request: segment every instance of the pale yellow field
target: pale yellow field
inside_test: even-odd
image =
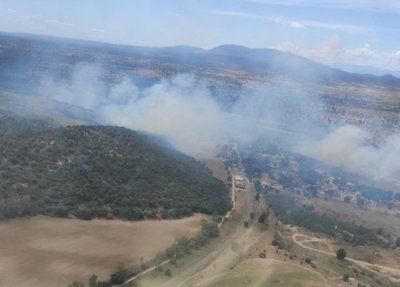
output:
[[[0,287],[32,287],[36,286],[49,287],[66,286],[74,280],[86,280],[91,274],[95,273],[102,279],[107,278],[114,271],[118,264],[130,266],[140,262],[141,258],[146,260],[151,258],[174,243],[176,238],[184,236],[194,236],[200,229],[200,223],[205,215],[197,215],[192,217],[178,220],[149,220],[137,222],[97,220],[87,221],[38,217],[27,219],[19,219],[0,223]]]

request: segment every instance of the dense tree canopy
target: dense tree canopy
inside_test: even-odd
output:
[[[107,126],[74,126],[37,132],[25,132],[16,136],[4,136],[0,140],[0,217],[9,218],[42,214],[63,217],[73,215],[83,219],[114,216],[134,220],[146,218],[177,218],[197,212],[223,214],[229,207],[228,191],[222,182],[213,177],[209,170],[195,160],[159,143],[154,138],[122,128]]]

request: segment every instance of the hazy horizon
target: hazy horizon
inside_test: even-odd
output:
[[[59,1],[39,0],[34,3],[24,0],[5,0],[0,7],[0,30],[7,32],[29,33],[103,42],[124,45],[159,47],[177,46],[192,46],[208,49],[225,44],[232,44],[255,48],[272,48],[293,53],[321,63],[333,66],[348,65],[376,68],[396,72],[400,72],[400,46],[396,40],[399,30],[395,27],[400,27],[400,1],[394,1],[356,1],[348,2],[340,0],[318,1],[287,0],[283,1],[266,0],[204,1],[160,1],[156,0],[146,1],[119,1],[117,6],[111,0],[87,1],[83,4],[78,1]]]

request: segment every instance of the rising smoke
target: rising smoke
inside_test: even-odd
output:
[[[372,143],[372,134],[358,127],[347,125],[336,129],[321,140],[311,140],[299,147],[299,151],[304,154],[336,166],[339,166],[353,172],[367,176],[375,180],[395,180],[400,178],[400,135],[393,135],[387,138],[382,145],[377,146]]]
[[[117,125],[144,131],[162,136],[178,149],[191,155],[204,157],[213,153],[216,145],[228,141],[248,143],[260,138],[274,137],[295,151],[314,158],[349,170],[377,180],[400,178],[400,136],[389,136],[382,145],[376,146],[370,142],[371,134],[355,126],[328,127],[321,124],[324,114],[324,105],[317,97],[305,94],[295,90],[271,84],[261,86],[250,93],[246,92],[241,95],[234,105],[227,109],[218,104],[205,83],[189,75],[178,75],[171,79],[165,79],[147,88],[138,88],[127,78],[109,88],[100,80],[101,67],[96,65],[81,64],[76,66],[70,80],[62,82],[51,80],[43,82],[42,89],[45,93],[57,100],[84,107],[95,111],[103,123]]]

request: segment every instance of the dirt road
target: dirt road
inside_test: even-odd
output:
[[[237,191],[233,184],[232,196],[234,203],[234,212],[240,212],[241,220],[237,223],[236,230],[227,236],[223,243],[212,252],[197,262],[176,275],[175,277],[164,283],[161,287],[173,287],[194,286],[192,282],[199,282],[204,276],[203,272],[207,272],[208,269],[220,268],[224,268],[219,260],[222,257],[229,258],[229,260],[224,260],[227,265],[232,260],[237,256],[237,254],[233,254],[231,250],[233,245],[237,245],[237,242],[242,242],[248,239],[248,234],[250,231],[243,228],[244,222],[252,207],[252,202],[254,197],[253,190],[253,185],[246,181],[246,190]],[[240,175],[238,171],[232,173],[234,179],[235,175]],[[240,197],[238,194],[240,191]],[[229,255],[225,254],[229,252]],[[229,266],[225,267],[229,269]]]
[[[392,281],[396,282],[400,282],[398,278],[400,275],[400,269],[392,268],[393,267],[384,266],[377,264],[370,263],[352,258],[346,257],[345,260],[356,264],[372,272],[389,277]],[[337,257],[335,253],[315,248],[305,245],[305,243],[310,242],[326,242],[326,240],[324,239],[313,237],[298,233],[294,233],[292,237],[293,241],[294,242],[303,248],[320,253],[331,256]],[[302,237],[303,239],[298,240],[298,237]],[[389,272],[391,274],[383,273],[385,272]]]
[[[240,230],[236,230],[236,232],[231,234],[218,249],[209,254],[203,258],[195,264],[186,269],[176,276],[171,280],[167,282],[161,286],[177,286],[178,282],[183,281],[206,266],[216,258],[220,252],[228,247],[238,235],[239,231]],[[235,177],[241,175],[241,170],[231,170],[232,176],[232,187],[231,192],[232,208],[226,214],[218,225],[220,229],[223,225],[223,223],[227,220],[232,217],[232,213],[237,211],[237,191],[234,182]],[[120,285],[114,285],[117,286],[123,286],[138,279],[139,278],[146,275],[155,270],[159,266],[153,266],[140,273],[133,277],[132,277],[122,284]],[[158,265],[164,266],[171,261],[168,259]],[[244,221],[244,216],[239,224],[243,227]],[[250,204],[246,203],[247,209],[249,208]],[[249,189],[249,183],[245,186]],[[248,213],[247,210],[244,211]]]

